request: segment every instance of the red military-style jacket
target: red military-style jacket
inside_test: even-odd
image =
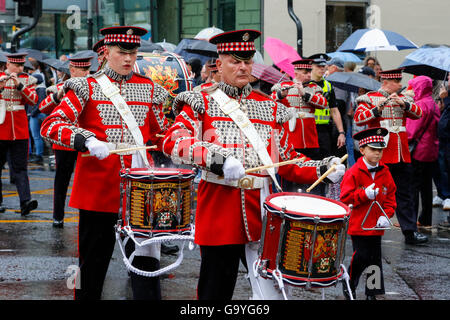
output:
[[[289,131],[290,139],[295,149],[314,148],[319,148],[318,137],[314,114],[316,108],[322,109],[327,107],[328,103],[326,99],[323,95],[322,88],[313,82],[307,82],[303,84],[305,92],[303,96],[299,96],[298,89],[294,87],[290,88],[286,97],[279,100],[277,92],[281,90],[284,87],[290,87],[294,85],[294,81],[286,81],[272,87],[272,98],[288,107],[294,108],[296,109],[295,116],[297,118],[294,131],[289,130],[289,121],[284,124],[285,129]]]
[[[120,203],[120,170],[131,167],[131,155],[121,155],[113,154],[102,160],[95,157],[82,157],[82,152],[86,152],[85,141],[90,137],[95,137],[99,140],[117,145],[125,144],[136,145],[130,131],[114,105],[103,93],[95,77],[102,73],[106,74],[112,83],[119,89],[135,118],[143,137],[144,143],[149,142],[157,145],[160,151],[162,140],[157,134],[164,134],[168,126],[168,122],[161,110],[162,105],[168,95],[167,91],[159,85],[153,83],[150,78],[132,72],[125,77],[107,67],[88,77],[71,78],[65,82],[64,87],[66,93],[62,101],[44,121],[41,127],[41,135],[51,142],[79,151],[72,190],[69,205],[74,208],[104,212],[118,212]]]
[[[58,101],[56,95],[60,89],[62,89],[64,85],[64,82],[62,82],[48,88],[47,89],[48,96],[40,103],[39,108],[40,112],[44,114],[49,114],[59,105],[60,101]],[[53,144],[53,149],[56,150],[74,151],[75,150],[57,144]]]
[[[408,146],[408,140],[406,130],[406,118],[419,119],[422,115],[422,111],[419,106],[415,104],[413,98],[399,94],[399,97],[405,101],[406,106],[405,110],[399,105],[391,101],[387,103],[380,115],[376,107],[381,104],[380,99],[389,97],[390,94],[380,88],[380,90],[371,92],[356,98],[357,106],[354,116],[355,123],[360,126],[367,124],[369,128],[376,127],[383,127],[389,130],[387,149],[384,149],[382,160],[385,163],[398,163],[402,161],[408,163],[412,162]]]
[[[4,100],[6,111],[4,122],[0,126],[0,140],[20,140],[29,138],[29,130],[28,121],[25,104],[34,105],[38,102],[38,97],[35,88],[35,86],[37,79],[25,73],[20,73],[18,76],[20,83],[18,87],[16,87],[12,79],[6,81],[4,89],[0,92],[1,97],[0,99]],[[7,75],[7,74],[1,71],[0,77]]]
[[[384,168],[376,173],[374,179],[366,166],[361,156],[357,161],[344,175],[341,185],[341,189],[340,200],[347,205],[353,204],[353,208],[350,217],[348,231],[348,235],[383,235],[385,230],[363,230],[361,226],[364,219],[373,201],[366,197],[365,189],[373,183],[375,183],[375,188],[379,188],[379,192],[376,199],[383,209],[388,217],[390,218],[394,215],[396,207],[396,200],[395,198],[396,186],[388,168],[380,161],[379,165]],[[376,224],[379,217],[383,214],[379,207],[375,204],[372,208],[364,223],[364,228],[373,228]]]
[[[230,117],[223,113],[218,104],[208,93],[218,87],[226,94],[240,102],[240,109],[245,113],[265,144],[274,163],[303,156],[296,152],[289,141],[289,135],[282,125],[289,116],[285,106],[274,101],[265,95],[252,90],[250,84],[240,89],[221,82],[214,86],[200,91],[181,92],[174,100],[174,111],[178,114],[173,125],[169,128],[164,139],[163,148],[165,154],[172,157],[172,161],[193,165],[202,169],[203,176],[198,188],[197,207],[195,218],[195,242],[200,245],[215,245],[242,244],[260,239],[262,226],[261,204],[264,200],[261,196],[260,189],[246,189],[219,183],[209,180],[208,175],[217,174],[219,182],[221,166],[227,157],[232,156],[242,163],[245,169],[253,168],[263,165],[253,147],[239,128]],[[308,161],[304,163],[281,166],[277,171],[280,175],[294,181],[305,183],[313,183],[326,169],[329,159],[321,161]],[[268,177],[265,171],[248,175],[252,177]]]

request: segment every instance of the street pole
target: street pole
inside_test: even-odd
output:
[[[302,58],[303,56],[302,50],[303,46],[303,41],[302,43],[303,38],[302,33],[302,24],[300,20],[295,14],[293,10],[293,2],[292,0],[288,0],[287,2],[288,6],[288,12],[290,16],[294,21],[296,25],[297,31],[297,51]]]
[[[37,24],[42,14],[42,0],[36,0],[33,13],[33,19],[31,24],[24,28],[22,28],[18,31],[13,34],[11,41],[11,52],[14,53],[19,49],[20,45],[20,36],[25,33],[33,29]]]
[[[92,8],[92,0],[87,0],[87,19],[88,31],[87,48],[88,50],[92,49],[93,43],[93,27]]]

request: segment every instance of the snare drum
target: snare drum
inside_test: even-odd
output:
[[[193,187],[194,171],[188,169],[170,168],[154,168],[150,169],[140,168],[133,168],[120,170],[121,184],[121,205],[122,227],[130,227],[136,236],[145,237],[151,237],[160,235],[175,234],[185,234],[190,233],[191,229],[192,197]]]
[[[285,192],[274,194],[267,197],[264,203],[266,214],[264,218],[257,267],[258,273],[265,278],[272,278],[275,271],[277,276],[281,275],[283,282],[296,286],[326,287],[333,284],[344,274],[340,266],[344,258],[346,236],[350,209],[345,204],[319,196],[306,194]]]

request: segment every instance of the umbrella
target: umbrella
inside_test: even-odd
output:
[[[340,51],[342,52],[334,52],[328,53],[326,54],[332,58],[334,58],[336,57],[341,59],[344,63],[346,62],[350,62],[361,63],[362,61],[356,54],[349,52],[344,52]]]
[[[165,51],[172,52],[175,50],[176,46],[175,44],[167,42],[165,40],[162,42],[158,42],[154,43],[162,47]]]
[[[416,63],[416,69],[418,64],[422,65],[422,70],[428,70],[430,72],[434,73],[435,76],[444,76],[437,79],[445,79],[446,72],[450,72],[450,46],[442,45],[437,47],[424,46],[416,50],[407,56],[406,55],[406,60],[408,60],[403,63],[409,63],[409,67],[414,63]],[[411,71],[412,67],[408,70]]]
[[[212,57],[216,57],[218,56],[217,52],[217,48],[216,45],[204,40],[200,40],[192,39],[194,40],[189,42],[185,48],[186,51],[193,53],[197,53],[206,56]]]
[[[255,77],[261,80],[265,81],[269,83],[274,84],[278,83],[282,78],[286,76],[273,67],[258,63],[253,63],[252,72],[251,74]]]
[[[199,32],[197,34],[194,38],[195,39],[204,40],[208,40],[212,37],[219,34],[225,32],[221,29],[217,28],[213,26],[213,27],[204,28]]]
[[[161,46],[150,41],[141,39],[141,44],[138,50],[138,52],[149,52],[160,51],[164,51],[164,48]]]
[[[7,62],[7,58],[5,54],[1,51],[0,52],[0,63],[5,63]]]
[[[401,65],[400,64],[399,68],[405,68],[402,70],[406,73],[412,74],[417,76],[424,75],[422,76],[427,76],[433,79],[439,80],[443,80],[446,79],[447,71],[427,65],[423,64],[420,64],[412,60],[406,59],[405,59]]]
[[[174,53],[179,55],[183,57],[185,61],[189,61],[192,58],[196,58],[200,59],[202,64],[204,64],[209,60],[211,59],[211,56],[202,54],[203,53],[195,52],[191,52],[187,51],[187,50],[192,42],[196,42],[200,41],[205,42],[207,41],[193,39],[185,38],[180,41],[174,51]]]
[[[27,57],[31,57],[40,62],[43,62],[44,60],[49,58],[50,57],[46,54],[40,51],[35,49],[26,48],[22,48],[17,51],[19,52],[23,52],[28,54]]]
[[[343,90],[357,92],[359,88],[363,88],[372,91],[377,91],[381,86],[380,82],[365,75],[360,73],[350,72],[334,72],[325,79],[330,82],[335,86]]]
[[[406,38],[395,32],[386,30],[376,29],[359,29],[352,33],[342,44],[336,51],[359,51],[363,52],[372,51],[396,51],[408,49],[418,48],[418,46]]]
[[[301,57],[295,49],[291,46],[276,38],[267,37],[264,44],[264,48],[268,53],[272,60],[274,64],[294,78],[295,77],[294,68],[291,62],[302,59]]]

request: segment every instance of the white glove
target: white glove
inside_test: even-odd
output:
[[[375,185],[375,183],[373,183],[365,189],[366,196],[371,200],[375,199],[379,192],[379,188],[374,189]]]
[[[231,156],[226,159],[222,169],[224,174],[224,178],[227,183],[232,182],[230,181],[238,180],[245,176],[245,170],[242,164],[235,158]]]
[[[104,142],[100,141],[94,137],[90,137],[86,140],[85,145],[88,149],[91,155],[96,157],[100,160],[101,160],[109,156],[109,150],[108,145]]]
[[[336,165],[335,170],[329,174],[328,174],[327,178],[333,182],[331,183],[337,183],[345,173],[345,169],[346,169],[345,165],[341,164],[341,159],[337,157],[333,157],[329,162],[326,169],[330,169],[333,165]]]
[[[386,228],[390,226],[390,223],[388,219],[383,215],[384,216],[380,216],[377,221],[376,227],[382,228]]]

